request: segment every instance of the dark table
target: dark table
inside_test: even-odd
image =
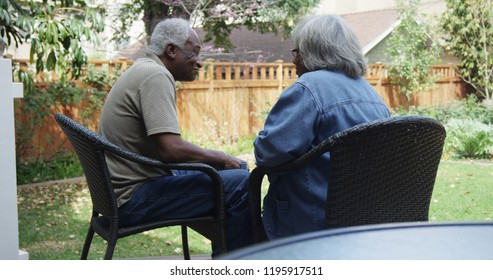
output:
[[[473,222],[449,223],[426,223],[401,223],[351,227],[314,232],[281,239],[256,245],[232,252],[221,257],[221,259],[228,259],[259,260],[263,259],[278,260],[292,260],[296,259],[311,260],[394,260],[451,260],[455,259],[466,260],[479,260],[484,259],[493,260],[493,223]]]

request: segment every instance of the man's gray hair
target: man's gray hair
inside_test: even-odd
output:
[[[303,64],[310,71],[324,69],[343,72],[347,75],[354,78],[365,75],[367,68],[367,64],[362,52],[359,42],[352,30],[342,17],[335,15],[317,15],[307,17],[300,22],[293,32],[293,41],[295,45],[299,50]]]
[[[159,56],[163,55],[165,48],[168,44],[172,44],[178,47],[183,48],[185,43],[189,37],[190,25],[188,21],[180,18],[170,18],[162,21],[157,24],[153,32],[151,37],[149,46],[147,47],[147,51],[148,51]]]

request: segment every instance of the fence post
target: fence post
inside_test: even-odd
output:
[[[0,55],[0,127],[2,131],[0,135],[0,174],[0,223],[2,226],[0,228],[0,259],[8,260],[21,259],[28,259],[28,253],[19,250],[18,223],[17,200],[16,168],[15,147],[14,107],[13,98],[21,98],[23,89],[21,83],[13,83],[12,74],[12,61],[9,59],[3,59]]]
[[[284,61],[282,60],[276,60],[275,63],[278,63],[277,71],[276,75],[278,80],[278,91],[279,93],[282,92],[283,88],[283,65]]]
[[[212,85],[214,80],[215,80],[214,76],[215,68],[215,59],[207,59],[207,63],[208,61],[209,63],[207,70],[206,80],[210,81],[211,85]]]
[[[122,57],[118,60],[120,60],[121,66],[121,72],[122,72],[127,69],[128,65],[128,59],[126,57]]]

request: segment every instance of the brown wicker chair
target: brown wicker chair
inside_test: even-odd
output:
[[[250,204],[256,242],[266,241],[266,237],[261,220],[261,186],[264,175],[273,172],[294,171],[298,168],[327,152],[331,153],[326,218],[327,228],[334,228],[361,225],[399,222],[428,221],[429,206],[446,134],[444,127],[435,119],[417,116],[398,116],[379,120],[355,126],[332,136],[304,155],[290,162],[274,167],[257,167],[251,173],[249,182]]]
[[[226,252],[224,191],[222,179],[214,168],[206,164],[194,163],[182,163],[170,164],[138,155],[123,149],[111,143],[100,135],[90,130],[64,115],[56,114],[55,119],[64,132],[74,148],[83,168],[90,192],[93,208],[89,229],[81,255],[81,259],[87,259],[91,243],[95,232],[108,242],[107,249],[104,258],[111,259],[118,239],[153,229],[171,226],[181,226],[184,258],[190,260],[187,233],[188,226],[209,239],[216,244],[221,254]],[[117,204],[111,181],[111,176],[106,163],[105,156],[107,152],[131,161],[152,166],[158,166],[164,169],[199,170],[209,175],[214,183],[216,202],[216,215],[174,220],[161,220],[129,227],[120,227]]]

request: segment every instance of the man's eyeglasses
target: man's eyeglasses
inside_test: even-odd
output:
[[[291,48],[291,52],[294,58],[296,56],[299,54],[299,49],[297,48],[293,48],[292,50]]]
[[[173,46],[183,52],[187,58],[187,59],[191,59],[195,57],[201,59],[200,53],[199,51],[191,50],[174,45]]]

